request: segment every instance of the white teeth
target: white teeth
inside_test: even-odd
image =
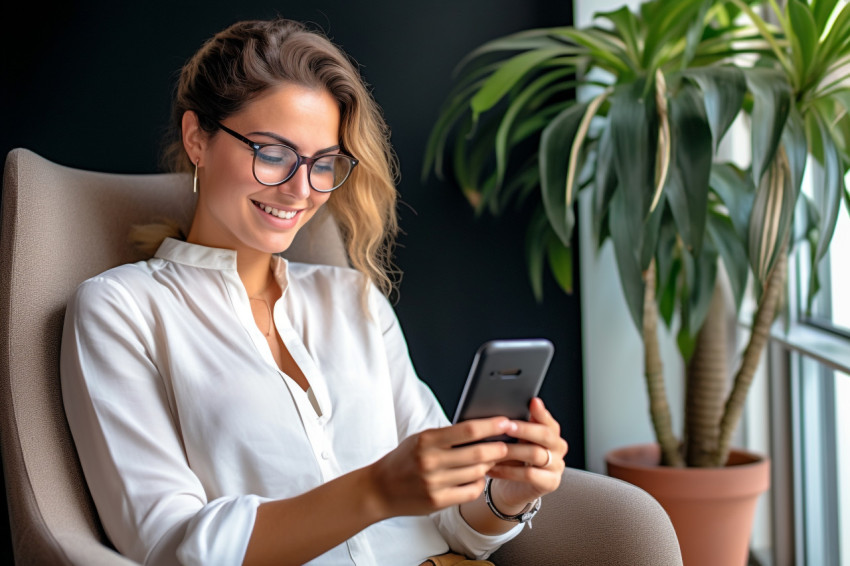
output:
[[[267,213],[282,219],[292,219],[297,213],[297,211],[285,211],[279,210],[270,206],[255,202],[256,205]]]

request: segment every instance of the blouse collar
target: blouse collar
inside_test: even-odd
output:
[[[194,267],[221,270],[236,270],[236,250],[213,248],[172,238],[166,238],[159,247],[154,257]]]
[[[237,254],[236,250],[209,247],[172,238],[166,238],[159,247],[154,257],[189,266],[207,269],[211,269],[224,271],[229,270],[236,271],[237,265]],[[274,253],[271,265],[273,273],[280,283],[285,283],[288,264],[287,260]]]

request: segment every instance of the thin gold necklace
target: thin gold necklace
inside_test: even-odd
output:
[[[269,326],[268,330],[264,334],[267,338],[271,337],[272,331],[272,315],[270,306],[267,300],[263,298],[250,298],[251,301],[261,301],[266,307],[269,319]]]
[[[271,337],[273,328],[273,318],[271,308],[269,302],[265,296],[271,282],[269,278],[264,289],[260,293],[261,296],[249,297],[249,301],[261,301],[265,306],[268,314],[269,324],[268,331],[263,334],[268,338]]]

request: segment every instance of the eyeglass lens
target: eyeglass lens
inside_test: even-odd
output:
[[[298,157],[295,151],[282,145],[269,145],[257,150],[254,162],[254,174],[259,182],[270,185],[279,184],[293,174],[298,162]],[[312,187],[319,191],[329,191],[337,188],[345,182],[351,172],[353,166],[350,158],[340,155],[329,155],[316,158],[311,167],[308,163],[309,181]]]

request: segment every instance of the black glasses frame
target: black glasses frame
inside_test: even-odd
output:
[[[317,157],[311,157],[300,155],[293,147],[280,143],[257,143],[218,122],[215,122],[216,126],[233,137],[249,146],[253,150],[252,171],[254,177],[257,182],[265,186],[278,186],[285,183],[293,177],[302,164],[307,164],[307,173],[308,183],[313,190],[323,193],[329,193],[339,188],[346,182],[354,168],[360,161],[350,156],[343,154],[324,154]],[[268,183],[261,180],[257,177],[255,164],[259,151],[265,147],[271,146],[280,146],[292,151],[296,157],[296,162],[292,170],[282,181],[275,183]],[[330,189],[318,189],[312,184],[311,175],[312,168],[315,162],[323,157],[346,157],[351,163],[351,168],[343,181],[338,185]]]

